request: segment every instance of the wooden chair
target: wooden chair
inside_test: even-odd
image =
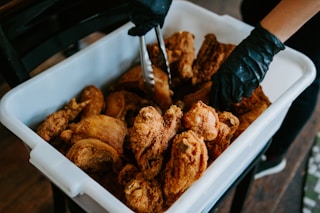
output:
[[[106,0],[32,0],[25,1],[18,0],[0,1],[0,74],[11,88],[29,79],[31,71],[40,65],[46,60],[55,54],[60,53],[67,57],[71,55],[79,50],[79,40],[97,31],[107,34],[116,28],[129,21],[127,0],[110,1]],[[68,211],[66,207],[66,197],[62,191],[52,184],[52,190],[54,202],[54,211],[58,213],[67,212],[83,212],[78,206],[69,199],[67,201],[70,210]]]

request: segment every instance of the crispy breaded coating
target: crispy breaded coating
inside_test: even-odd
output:
[[[154,93],[152,97],[147,97],[150,99],[156,104],[163,110],[168,109],[172,104],[172,99],[173,93],[169,86],[168,75],[163,71],[159,68],[153,66],[153,70],[155,83],[154,88]],[[117,82],[111,87],[113,91],[125,90],[129,91],[133,91],[137,93],[141,93],[145,95],[148,94],[144,87],[144,80],[142,74],[141,66],[139,65],[132,68],[127,72],[121,76]]]
[[[43,122],[41,122],[36,131],[38,135],[46,141],[48,142],[56,137],[60,135],[60,133],[66,129],[71,121],[73,121],[90,101],[86,101],[79,103],[77,103],[75,98],[72,98],[68,104],[62,109],[50,114],[46,118]]]
[[[118,119],[114,118],[110,116],[100,114],[98,115],[91,116],[81,120],[77,123],[70,124],[70,129],[72,132],[72,142],[75,143],[79,140],[84,139],[92,138],[94,139],[98,139],[109,145],[115,149],[119,155],[123,155],[123,145],[125,137],[127,132],[127,128],[124,122]]]
[[[140,170],[143,174],[146,179],[151,179],[158,175],[162,167],[164,157],[164,153],[167,149],[170,141],[181,127],[181,122],[182,112],[180,108],[174,105],[172,105],[165,113],[162,117],[155,108],[150,106],[142,108],[136,118],[134,124],[132,128],[129,132],[131,147]]]
[[[170,159],[166,165],[165,170],[164,184],[163,188],[165,197],[165,203],[169,206],[173,204],[180,196],[186,190],[197,180],[202,176],[205,171],[207,167],[208,155],[206,146],[204,140],[191,130],[189,130],[176,135],[173,141]]]
[[[107,144],[97,139],[83,139],[74,144],[69,150],[65,156],[69,159],[79,167],[85,171],[91,173],[100,172],[98,173],[110,171],[111,168],[115,172],[119,172],[122,166],[122,162],[117,152],[114,148]]]
[[[177,76],[182,79],[190,79],[193,74],[192,69],[192,65],[195,58],[194,40],[194,36],[191,32],[183,31],[181,32],[177,32],[169,37],[165,38],[165,45],[169,64],[172,71],[177,73]],[[152,62],[155,66],[160,67],[159,56],[159,48],[158,44],[148,45],[148,51]]]
[[[199,101],[201,101],[204,103],[208,105],[209,103],[209,96],[212,84],[212,81],[208,81],[200,85],[199,83],[199,87],[195,92],[186,94],[183,98],[184,106],[184,107],[186,110],[190,109],[192,105]]]
[[[124,90],[119,90],[121,91],[116,91],[112,92],[106,97],[105,106],[105,114],[119,119],[127,123],[128,126],[132,126],[134,118],[138,113],[141,108],[143,107],[152,104],[148,100],[141,97],[138,94]]]
[[[139,171],[137,167],[130,163],[127,163],[121,170],[118,175],[118,183],[122,185],[126,185],[131,179],[135,178],[135,177]]]
[[[89,85],[84,88],[80,95],[80,102],[84,102],[85,101],[90,100],[90,101],[87,105],[82,111],[81,114],[81,118],[85,118],[90,116],[99,114],[102,112],[104,105],[104,95],[102,91],[100,89],[93,85]]]
[[[183,125],[188,129],[192,130],[206,141],[214,140],[217,136],[218,134],[219,124],[219,120],[218,115],[215,109],[212,107],[205,104],[201,101],[199,101],[193,105],[183,116]]]
[[[163,195],[160,183],[155,179],[149,180],[145,179],[142,173],[136,168],[132,165],[128,164],[119,172],[118,178],[119,182],[124,185],[124,192],[127,205],[134,211],[141,213],[146,213],[163,212]]]
[[[37,130],[37,134],[43,139],[48,142],[53,138],[59,135],[62,131],[66,129],[69,123],[69,117],[65,110],[60,110],[56,112],[51,114],[38,126]]]
[[[206,35],[204,40],[197,55],[196,59],[193,66],[193,76],[192,81],[193,85],[194,85],[208,81],[210,81],[212,76],[216,73],[221,65],[234,49],[235,45],[231,44],[227,44],[219,42],[214,34],[210,33]]]
[[[208,147],[208,152],[210,159],[211,162],[215,160],[230,144],[231,140],[239,126],[239,119],[234,115],[230,112],[224,111],[225,112],[220,112],[218,113],[219,121],[219,125],[218,134],[216,138],[214,140],[210,141],[206,141],[207,149]]]
[[[237,130],[234,135],[234,139],[240,135],[243,131],[248,128],[248,126],[262,114],[271,104],[270,100],[269,99],[265,94],[263,91],[261,84],[257,89],[253,92],[251,97],[243,97],[240,103],[238,103],[234,104],[233,111],[235,115],[239,118],[240,122],[239,128]]]
[[[72,98],[69,102],[64,108],[64,109],[67,113],[69,118],[69,122],[75,120],[82,111],[90,102],[90,100],[88,100],[81,102],[78,103],[75,98]]]

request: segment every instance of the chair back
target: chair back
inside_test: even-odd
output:
[[[6,80],[10,87],[14,87],[30,78],[30,72],[39,65],[56,53],[61,52],[67,57],[79,50],[79,40],[95,32],[99,31],[105,33],[110,32],[116,28],[129,21],[127,0],[119,0],[115,1],[103,0],[32,0],[19,2],[30,2],[23,7],[17,7],[11,12],[4,12],[6,5],[0,5],[0,45],[0,72],[3,78]],[[8,4],[15,1],[5,1]]]

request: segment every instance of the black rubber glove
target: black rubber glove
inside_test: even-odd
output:
[[[285,48],[284,44],[277,38],[259,25],[250,33],[250,35],[239,44],[221,66],[217,73],[212,78],[212,86],[210,96],[209,104],[221,111],[226,110],[231,110],[232,103],[237,103],[241,101],[243,97],[250,97],[252,93],[259,85],[264,78],[269,66],[273,59],[273,56]]]
[[[164,20],[167,14],[172,2],[172,0],[129,0],[130,10],[131,10],[130,19],[135,25],[135,27],[131,28],[128,33],[133,36],[140,36],[144,35],[150,30],[158,25],[163,26],[164,22]]]

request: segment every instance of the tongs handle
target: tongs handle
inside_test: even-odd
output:
[[[151,60],[150,60],[144,35],[139,37],[140,41],[140,57],[142,72],[143,77],[144,81],[144,84],[147,95],[152,96],[154,92],[154,88],[155,82],[152,64]],[[171,85],[171,75],[170,71],[169,64],[167,57],[165,45],[161,31],[160,27],[159,25],[155,27],[155,31],[159,48],[160,52],[159,59],[160,61],[159,68],[167,72],[168,76],[169,85]]]
[[[151,61],[149,57],[145,40],[145,36],[144,35],[139,37],[140,45],[140,59],[141,63],[142,73],[143,76],[145,89],[148,94],[149,95],[153,95],[155,82],[154,77],[152,65]]]
[[[167,72],[168,76],[169,85],[171,85],[171,73],[169,64],[166,52],[165,43],[162,35],[161,30],[159,25],[158,24],[155,28],[156,35],[160,51],[160,62],[161,60],[160,67],[161,69]]]

